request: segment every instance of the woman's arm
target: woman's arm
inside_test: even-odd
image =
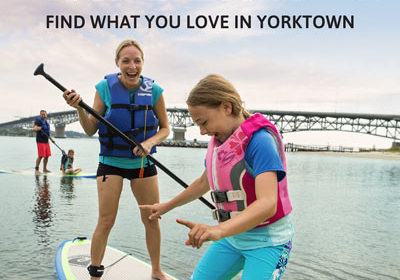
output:
[[[97,119],[93,116],[88,114],[83,108],[79,106],[79,102],[83,100],[82,99],[79,94],[78,95],[74,90],[69,91],[65,91],[63,96],[67,103],[69,105],[77,109],[79,120],[82,127],[87,135],[90,136],[94,135],[97,131],[98,127],[98,123]],[[105,111],[106,107],[100,97],[98,91],[96,91],[93,104],[93,108],[98,114],[103,115]]]

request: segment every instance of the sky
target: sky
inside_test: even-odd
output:
[[[129,38],[137,40],[143,48],[145,54],[143,75],[153,78],[163,89],[167,107],[184,108],[188,93],[201,78],[211,73],[220,74],[232,82],[239,92],[248,109],[338,112],[390,114],[400,115],[400,31],[399,2],[395,1],[375,0],[310,0],[218,0],[195,1],[177,0],[124,1],[120,0],[54,0],[50,1],[2,0],[0,4],[0,95],[0,123],[38,114],[41,108],[54,112],[72,109],[65,104],[60,91],[42,77],[33,76],[33,72],[40,63],[44,63],[45,71],[67,88],[76,90],[90,106],[93,102],[95,86],[106,74],[119,71],[114,62],[115,49],[121,41]],[[302,144],[338,145],[360,147],[388,147],[391,143],[390,139],[351,133],[313,132],[284,134],[284,140]],[[354,17],[354,28],[331,29],[327,28],[297,28],[261,28],[257,16],[275,16],[279,19],[282,15],[297,16],[308,15],[337,16],[344,15]],[[104,28],[94,28],[89,18],[98,16],[123,19],[130,19],[129,26]],[[77,26],[57,28],[54,22],[47,22],[48,17],[54,20],[56,16],[77,18]],[[235,15],[251,18],[251,27],[239,29],[234,27]],[[79,123],[67,125],[67,129],[81,131]],[[209,20],[204,28],[196,27],[195,22],[202,24],[205,18]],[[171,19],[170,23],[176,27],[164,26],[164,19]],[[191,128],[188,135],[196,136],[197,128]],[[217,27],[212,28],[211,23],[218,17]],[[154,17],[150,28],[146,18]],[[134,27],[132,16],[136,16],[137,20]]]

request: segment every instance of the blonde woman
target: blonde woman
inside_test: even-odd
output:
[[[137,139],[145,150],[141,151],[138,147],[131,147],[121,138],[108,129],[103,123],[99,122],[92,116],[86,114],[85,110],[78,105],[82,98],[73,90],[64,92],[64,98],[70,106],[77,108],[80,122],[86,134],[93,135],[99,130],[100,151],[97,175],[97,184],[99,207],[98,223],[92,238],[91,253],[91,264],[88,269],[92,279],[99,279],[103,273],[105,267],[101,265],[107,243],[108,237],[117,216],[118,206],[124,179],[130,180],[131,189],[138,204],[153,204],[159,201],[158,179],[155,165],[147,160],[146,155],[156,152],[156,145],[163,141],[169,134],[169,128],[162,88],[151,79],[141,75],[144,62],[144,54],[139,44],[133,40],[126,40],[121,42],[116,51],[115,62],[120,72],[107,75],[96,86],[93,109],[124,133]],[[141,216],[146,232],[146,242],[151,262],[153,279],[169,279],[162,271],[160,265],[160,252],[161,236],[158,221],[148,219],[150,210],[141,209]]]

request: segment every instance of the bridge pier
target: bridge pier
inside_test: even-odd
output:
[[[55,125],[55,137],[58,138],[66,138],[65,133],[65,128],[66,124],[64,123],[60,123]]]
[[[174,127],[172,128],[173,134],[173,140],[176,141],[185,141],[185,136],[186,128],[184,127]]]

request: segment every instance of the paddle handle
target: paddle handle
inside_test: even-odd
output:
[[[138,142],[136,138],[132,137],[132,139],[122,132],[107,120],[97,113],[93,108],[89,106],[84,102],[80,100],[79,106],[86,110],[88,113],[92,115],[98,120],[105,124],[106,126],[132,146],[136,146],[144,152],[143,146]],[[157,160],[150,155],[146,155],[147,159],[151,161],[177,182],[185,188],[189,187],[187,184],[173,173],[166,167]],[[33,75],[38,75],[38,74],[42,75],[50,82],[58,88],[64,93],[67,89],[58,82],[43,70],[43,64],[40,64]],[[203,197],[197,198],[201,201],[211,209],[215,209],[215,206]]]

